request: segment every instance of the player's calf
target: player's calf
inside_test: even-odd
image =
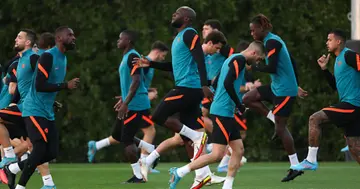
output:
[[[349,146],[349,150],[356,161],[360,164],[360,137],[348,137],[346,138],[347,142],[348,146]]]

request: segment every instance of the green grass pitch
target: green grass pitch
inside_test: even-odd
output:
[[[246,163],[240,170],[235,179],[234,189],[356,189],[360,188],[360,168],[358,164],[354,162],[347,163],[339,162],[334,163],[320,162],[320,167],[316,172],[309,171],[292,182],[282,183],[280,181],[285,175],[289,165],[288,163]],[[122,163],[120,164],[51,164],[50,166],[54,181],[59,189],[164,189],[168,188],[168,179],[169,181],[168,169],[172,167],[184,165],[184,163],[162,163],[156,168],[162,172],[159,174],[149,174],[149,182],[144,184],[120,184],[132,175],[130,165]],[[41,177],[35,172],[27,187],[29,189],[39,189],[42,185]],[[193,174],[189,174],[180,182],[177,188],[182,189],[189,189],[193,180]],[[220,188],[223,185],[216,185],[203,188],[213,189]],[[8,187],[4,185],[0,185],[0,189]],[[212,170],[215,171],[215,166],[211,166]],[[225,176],[225,174],[217,174],[221,176]]]

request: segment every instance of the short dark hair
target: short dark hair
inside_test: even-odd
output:
[[[162,51],[162,52],[169,51],[169,49],[167,45],[161,41],[156,41],[152,44],[151,49],[151,50],[155,50],[156,49]]]
[[[238,52],[245,51],[243,50],[247,49],[250,44],[249,42],[244,40],[240,40],[237,45],[236,50]]]
[[[55,46],[55,37],[52,33],[48,32],[44,32],[46,33],[42,33],[39,40],[38,45],[39,48],[43,49],[47,49],[47,48]],[[42,43],[39,42],[41,41]]]
[[[328,34],[333,34],[337,37],[338,37],[344,42],[345,42],[347,38],[346,39],[346,35],[344,31],[340,29],[336,28],[328,32]]]
[[[31,46],[35,46],[34,45],[37,38],[36,36],[36,32],[30,29],[22,29],[21,31],[26,33],[26,38],[31,41]]]
[[[271,31],[273,27],[270,21],[266,16],[262,14],[259,14],[255,16],[251,21],[251,23],[254,23],[259,25],[264,29],[270,31]]]
[[[209,19],[205,21],[204,25],[208,25],[212,27],[214,29],[216,29],[220,31],[222,30],[222,26],[219,20],[215,19]]]
[[[122,33],[126,35],[127,35],[130,40],[130,42],[133,46],[136,42],[137,40],[138,35],[137,37],[137,32],[133,30],[125,30],[120,33]]]
[[[204,43],[209,43],[207,42],[212,41],[213,44],[216,44],[220,42],[221,43],[224,45],[227,43],[227,40],[223,33],[220,31],[212,31],[212,32],[208,34],[204,41]]]
[[[69,29],[69,27],[67,26],[62,26],[58,27],[55,31],[55,36],[57,36],[62,32],[67,29]]]

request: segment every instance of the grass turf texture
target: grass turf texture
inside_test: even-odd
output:
[[[281,183],[280,181],[286,174],[289,167],[289,163],[248,163],[243,166],[235,178],[234,189],[291,189],[355,189],[360,188],[360,168],[358,164],[354,162],[346,163],[333,163],[321,162],[318,171],[308,171],[303,175],[299,177],[295,180],[287,183]],[[150,182],[143,184],[120,184],[132,176],[132,171],[129,164],[120,163],[122,164],[50,164],[52,175],[58,189],[150,189],[164,189],[168,188],[168,182],[169,178],[168,169],[175,166],[181,166],[185,163],[162,163],[156,168],[162,172],[159,174],[149,174]],[[42,185],[42,178],[35,172],[33,176],[28,184],[27,188],[32,189],[39,189]],[[177,188],[180,189],[189,189],[193,181],[194,175],[191,173],[181,180]],[[221,188],[222,185],[216,185],[203,187],[210,189]],[[0,189],[8,187],[2,184]],[[225,176],[223,173],[216,175]],[[213,172],[216,168],[212,166]]]

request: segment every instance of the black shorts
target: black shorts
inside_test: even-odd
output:
[[[0,110],[0,118],[3,122],[9,133],[11,139],[24,137],[25,138],[27,137],[27,133],[25,123],[21,113],[17,105],[13,105],[15,106],[10,106]]]
[[[345,133],[345,136],[350,137],[356,137],[360,136],[360,107],[358,107],[346,102],[341,102],[339,103],[326,108],[322,109],[328,117],[330,121],[339,127],[344,129]]]
[[[242,113],[238,112],[234,114],[234,118],[237,123],[237,126],[238,124],[240,130],[245,131],[247,130],[246,119],[243,117],[245,116],[240,114]]]
[[[113,127],[112,134],[111,134],[114,139],[120,142],[128,143],[132,143],[135,135],[138,131],[140,129],[149,127],[154,125],[149,116],[150,116],[150,111],[148,110],[145,110],[141,111],[129,111],[127,115],[123,120],[118,120],[120,119],[116,118],[116,121]]]
[[[163,125],[167,119],[167,118],[176,114],[180,118],[180,122],[191,128],[195,130],[203,128],[201,124],[197,120],[201,115],[200,104],[203,98],[203,93],[201,89],[197,89],[181,87],[176,88],[171,90],[162,100],[153,113],[152,120],[159,125]]]
[[[285,117],[289,117],[291,113],[293,104],[294,104],[296,97],[286,96],[274,96],[276,95],[272,92],[271,87],[270,85],[264,85],[266,86],[261,86],[257,88],[258,91],[261,97],[261,98],[262,101],[266,101],[272,103],[274,106],[272,110],[272,113],[277,116]]]
[[[231,141],[241,139],[240,132],[240,128],[238,124],[234,118],[219,116],[211,114],[210,115],[210,119],[212,120],[213,124],[212,141],[213,143],[218,144],[227,145]]]
[[[204,98],[201,103],[203,108],[210,110],[211,104],[212,103],[208,98]]]

